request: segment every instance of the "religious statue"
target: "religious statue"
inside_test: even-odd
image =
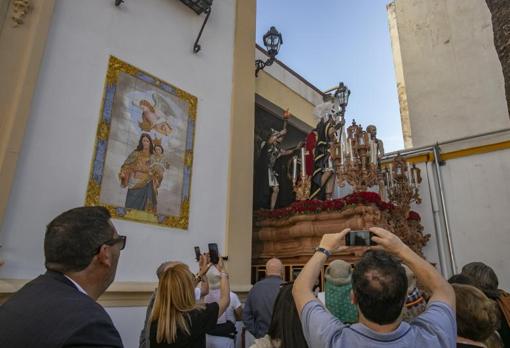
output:
[[[281,157],[293,154],[298,148],[302,147],[302,143],[300,143],[294,148],[285,150],[281,148],[281,143],[287,133],[286,127],[280,131],[271,130],[271,134],[262,149],[262,156],[267,155],[267,166],[268,184],[271,191],[270,206],[270,210],[274,209],[278,198],[279,188],[278,174],[275,168],[276,161]]]
[[[307,144],[314,143],[315,146],[313,151],[314,165],[314,169],[312,175],[312,186],[310,199],[330,200],[332,197],[335,182],[334,177],[335,168],[334,163],[335,157],[331,155],[336,151],[336,147],[338,146],[345,122],[343,116],[344,109],[339,103],[336,95],[332,101],[327,101],[316,106],[314,110],[314,115],[319,118],[319,122],[313,132],[307,138]],[[308,152],[311,152],[308,145]]]
[[[370,135],[370,139],[374,141],[376,145],[377,151],[377,157],[379,161],[381,158],[384,154],[384,150],[383,141],[377,138],[377,129],[375,125],[370,125],[366,127],[366,132]]]

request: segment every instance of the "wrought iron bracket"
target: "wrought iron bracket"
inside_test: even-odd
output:
[[[211,13],[211,7],[210,7],[204,11],[206,14],[206,16],[203,23],[197,38],[195,41],[193,49],[193,51],[195,54],[199,52],[201,49],[201,45],[198,43],[201,37],[205,26],[208,20]]]
[[[264,69],[267,66],[269,66],[273,64],[275,60],[275,58],[274,57],[270,57],[264,62],[263,60],[257,59],[255,63],[256,65],[256,67],[255,76],[258,77],[258,73],[259,71]]]

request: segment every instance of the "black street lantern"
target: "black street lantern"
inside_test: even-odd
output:
[[[206,24],[211,13],[212,4],[213,0],[179,0],[184,4],[190,8],[198,15],[203,14],[201,13],[206,13],[206,18],[205,18],[197,38],[194,43],[193,52],[197,53],[201,50],[201,46],[198,43],[201,37],[204,28]]]
[[[283,43],[281,32],[280,34],[273,25],[270,29],[263,37],[263,41],[267,51],[270,57],[274,57],[278,54],[280,47]]]
[[[270,29],[263,37],[263,41],[266,48],[267,54],[269,57],[265,62],[259,59],[256,60],[256,70],[255,75],[258,76],[258,72],[268,66],[272,65],[278,53],[279,53],[280,47],[283,43],[282,35],[277,30],[273,25]]]
[[[346,85],[345,86],[343,82],[340,82],[340,83],[335,94],[338,98],[340,106],[345,109],[346,105],[347,107],[349,97],[351,92]]]

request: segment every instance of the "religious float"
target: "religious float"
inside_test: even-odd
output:
[[[273,131],[262,149],[262,156],[267,155],[268,185],[271,192],[268,209],[259,209],[254,212],[254,222],[252,260],[252,282],[264,277],[264,263],[272,257],[279,257],[285,265],[285,281],[293,281],[319,244],[323,234],[340,232],[344,229],[363,230],[373,226],[386,228],[397,235],[418,254],[422,255],[422,250],[431,236],[424,234],[419,215],[410,209],[412,203],[420,204],[419,186],[422,181],[419,168],[399,155],[388,161],[383,159],[383,142],[376,137],[376,127],[371,125],[364,129],[353,120],[349,127],[345,127],[344,114],[350,92],[345,85],[340,84],[328,100],[316,107],[314,112],[319,121],[315,129],[295,149],[282,150],[279,145],[286,132],[286,114],[284,114],[284,126],[282,131]],[[275,208],[276,197],[279,193],[279,183],[283,178],[272,171],[278,156],[289,155],[287,174],[295,194],[295,201],[285,207]],[[354,264],[369,246],[352,246],[341,252],[335,252],[329,261],[341,259]],[[322,288],[323,277],[318,282]]]

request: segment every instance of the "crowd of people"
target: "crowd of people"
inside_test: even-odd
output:
[[[140,325],[139,348],[160,347],[234,348],[242,336],[237,323],[243,322],[247,336],[253,336],[251,348],[360,347],[510,347],[510,295],[499,288],[497,274],[483,262],[473,262],[465,265],[460,273],[447,280],[428,262],[415,253],[396,236],[385,229],[372,227],[374,246],[367,250],[355,266],[340,260],[330,262],[324,273],[325,283],[323,301],[316,294],[317,280],[332,253],[344,249],[343,242],[349,229],[333,234],[325,234],[315,252],[292,284],[282,281],[283,265],[276,257],[266,263],[266,276],[252,287],[243,306],[237,295],[230,290],[228,273],[221,258],[213,265],[207,254],[200,255],[198,265],[199,271],[194,275],[187,264],[177,261],[165,261],[157,269],[158,285],[151,297],[147,309],[145,323]],[[46,273],[29,282],[0,306],[0,347],[18,348],[25,347],[125,347],[109,315],[97,301],[114,279],[121,251],[126,245],[126,237],[118,234],[106,209],[101,207],[80,207],[64,212],[48,224],[45,235],[44,248]]]

